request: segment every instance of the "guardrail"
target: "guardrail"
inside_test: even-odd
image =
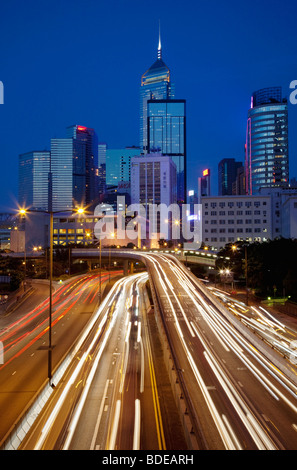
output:
[[[154,305],[155,317],[161,340],[165,346],[163,349],[164,360],[167,368],[173,393],[184,430],[185,436],[189,449],[196,450],[206,450],[207,447],[200,430],[197,417],[185,384],[181,371],[177,357],[176,357],[170,336],[166,327],[166,323],[162,311],[161,303],[150,272],[149,273],[149,279]]]
[[[52,394],[54,390],[46,379],[29,403],[4,437],[0,443],[0,450],[17,450],[28,432]],[[77,341],[64,356],[57,365],[53,373],[52,383],[58,384],[59,383],[71,362],[76,355],[90,329],[96,321],[96,315],[86,325]],[[114,285],[105,298],[106,303],[114,288]],[[100,305],[101,309],[105,303]]]

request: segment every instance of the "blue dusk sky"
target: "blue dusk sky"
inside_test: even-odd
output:
[[[247,115],[253,91],[270,86],[282,86],[284,96],[290,97],[290,82],[297,79],[297,0],[251,0],[247,1],[237,0],[158,0],[57,0],[53,2],[44,0],[1,0],[0,7],[0,79],[4,85],[4,104],[0,106],[0,156],[1,160],[0,211],[9,211],[16,207],[18,188],[18,155],[29,151],[50,149],[50,138],[65,137],[66,127],[76,123],[94,128],[100,141],[105,141],[111,149],[139,144],[139,90],[141,76],[157,58],[159,19],[161,26],[162,48],[163,59],[171,71],[172,81],[175,85],[176,98],[187,100],[188,189],[197,189],[197,179],[206,167],[211,169],[213,195],[217,190],[217,165],[222,158],[231,157],[243,161]],[[297,105],[289,104],[290,158],[290,177],[297,176]]]

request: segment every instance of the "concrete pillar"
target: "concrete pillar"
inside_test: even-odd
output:
[[[128,260],[124,260],[123,267],[124,276],[127,276],[128,274]]]

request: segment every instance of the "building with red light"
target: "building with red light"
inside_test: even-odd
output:
[[[62,139],[51,139],[51,163],[52,185],[52,207],[54,211],[62,211],[67,209],[71,209],[77,206],[94,207],[98,201],[98,143],[96,134],[93,129],[79,125],[74,125],[67,128],[66,138]]]
[[[199,177],[198,180],[198,202],[200,205],[201,201],[201,198],[205,196],[209,196],[211,195],[210,188],[210,169],[205,169],[202,174],[202,177]]]

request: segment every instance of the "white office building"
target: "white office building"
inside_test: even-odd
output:
[[[169,230],[161,230],[161,216],[156,212],[153,213],[152,208],[161,205],[168,207],[177,203],[177,175],[176,166],[171,157],[163,155],[159,153],[151,153],[144,156],[133,157],[131,161],[131,204],[140,204],[145,210],[144,217],[150,221],[150,232],[154,232],[154,238],[170,238],[171,234],[172,222],[170,215],[167,221]]]
[[[231,243],[239,241],[257,242],[262,242],[272,238],[271,203],[271,199],[270,195],[260,196],[225,196],[205,197],[201,198],[202,208],[202,236],[203,242],[214,250],[218,250],[224,247],[227,243]]]

